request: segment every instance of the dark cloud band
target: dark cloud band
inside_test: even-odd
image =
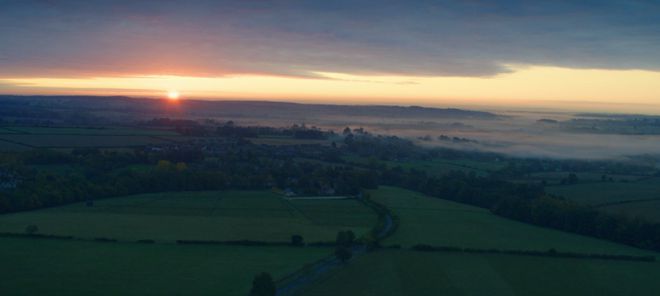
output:
[[[313,77],[316,71],[374,75],[385,74],[433,76],[488,76],[508,71],[506,64],[533,64],[580,68],[660,70],[660,6],[657,1],[565,1],[394,1],[390,0],[280,1],[0,1],[0,76],[65,76],[163,74],[202,76],[219,76],[231,74],[256,74]]]

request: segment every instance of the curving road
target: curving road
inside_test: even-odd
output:
[[[297,291],[316,280],[322,275],[331,270],[337,268],[339,268],[344,264],[334,256],[331,256],[323,260],[319,261],[310,267],[310,272],[302,273],[292,279],[287,281],[284,285],[278,287],[277,290],[276,295],[281,296],[288,295],[292,295]],[[376,238],[380,239],[383,238],[390,234],[393,228],[393,219],[390,214],[386,214],[384,226],[383,228]],[[357,245],[352,248],[353,258],[363,255],[366,251],[366,245]]]

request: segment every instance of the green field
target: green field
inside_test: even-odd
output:
[[[546,188],[547,193],[558,195],[574,201],[586,204],[595,205],[614,202],[643,199],[660,198],[660,179],[654,178],[641,181],[624,183],[622,182],[600,183],[581,184],[558,186],[551,186]]]
[[[302,291],[301,295],[309,296],[342,295],[358,296],[377,295],[524,295],[550,296],[559,295],[660,295],[660,267],[659,263],[531,257],[520,256],[449,253],[432,253],[392,250],[368,254],[348,263],[345,268],[331,272],[326,278]]]
[[[0,294],[4,296],[17,295],[153,295],[212,295],[243,296],[248,294],[253,276],[266,270],[276,278],[280,278],[296,270],[305,264],[319,259],[332,252],[324,248],[258,247],[203,246],[165,244],[103,243],[93,242],[0,238]]]
[[[660,272],[660,263],[587,259],[552,258],[546,257],[446,252],[419,252],[408,250],[383,250],[356,258],[341,269],[334,270],[322,277],[320,281],[304,288],[299,294],[306,296],[347,295],[559,295],[654,295],[660,293],[660,281],[656,280]],[[399,218],[400,224],[394,235],[384,241],[384,245],[401,244],[404,248],[418,243],[487,249],[491,248],[529,250],[547,250],[551,248],[564,251],[591,253],[642,255],[656,254],[604,241],[524,224],[498,217],[483,209],[425,196],[414,192],[392,187],[382,187],[371,192],[372,199],[390,208]]]
[[[376,223],[377,217],[370,209],[355,200],[320,200],[288,201],[269,191],[224,191],[222,192],[191,192],[147,194],[108,199],[95,201],[94,207],[88,207],[83,203],[34,211],[10,214],[0,216],[0,232],[23,232],[27,225],[33,224],[39,226],[39,233],[46,234],[69,235],[84,238],[102,237],[130,241],[149,239],[160,241],[191,240],[237,240],[288,241],[293,234],[302,235],[307,242],[334,240],[336,233],[341,230],[350,229],[357,234],[367,233]]]
[[[499,217],[482,208],[475,207],[435,198],[431,198],[414,192],[392,187],[383,187],[370,193],[373,199],[391,209],[400,218],[400,225],[394,235],[385,240],[384,245],[398,244],[405,247],[422,244],[478,248],[486,249],[490,248],[534,250],[544,251],[553,248],[560,251],[617,254],[648,254],[648,252],[602,240],[535,226]]]

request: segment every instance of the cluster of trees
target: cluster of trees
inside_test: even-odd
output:
[[[93,199],[152,192],[239,189],[266,190],[274,188],[290,189],[299,195],[355,195],[363,188],[376,188],[377,176],[369,171],[341,165],[326,165],[316,162],[295,160],[290,157],[277,157],[273,150],[278,147],[266,148],[247,144],[235,148],[213,159],[206,159],[200,151],[184,149],[152,152],[141,150],[130,152],[109,152],[94,150],[76,150],[66,153],[49,150],[36,150],[15,154],[11,157],[13,165],[12,171],[21,181],[15,190],[0,192],[0,213],[11,212],[59,205]],[[35,168],[50,165],[65,165],[68,169],[62,172]]]
[[[281,128],[262,126],[238,126],[233,121],[229,121],[222,125],[217,127],[215,133],[216,135],[226,137],[236,137],[240,138],[266,136],[289,137],[300,139],[326,139],[331,136],[334,135],[332,131],[324,131],[314,126],[310,127],[303,125],[295,124],[287,128]]]
[[[647,222],[640,219],[633,219],[623,216],[608,214],[564,199],[543,196],[538,198],[527,200],[512,198],[503,199],[492,208],[492,213],[528,223],[604,239],[646,249],[660,251],[660,224]]]
[[[374,136],[367,133],[358,134],[354,131],[345,135],[344,140],[344,145],[343,150],[347,152],[355,154],[362,157],[374,157],[380,160],[398,160],[407,159],[412,157],[418,152],[422,152],[421,148],[417,147],[410,141],[394,136]]]
[[[252,287],[249,293],[249,296],[272,296],[276,295],[276,286],[271,275],[267,272],[263,272],[256,275],[253,280]]]
[[[352,231],[348,230],[348,231],[339,231],[336,238],[335,255],[340,261],[345,262],[349,260],[353,256],[352,249],[355,242],[355,235]]]
[[[569,173],[569,174],[566,178],[562,178],[560,181],[560,184],[563,185],[570,185],[577,184],[579,181],[577,174],[573,173]]]

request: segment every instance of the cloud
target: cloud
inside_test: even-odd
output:
[[[216,76],[254,74],[318,78],[316,72],[346,73],[360,75],[461,76],[490,76],[511,71],[506,64],[530,64],[579,68],[660,70],[660,22],[659,5],[652,1],[482,1],[398,1],[392,0],[270,1],[61,1],[3,1],[0,13],[0,77],[98,76],[160,74],[165,75]]]

